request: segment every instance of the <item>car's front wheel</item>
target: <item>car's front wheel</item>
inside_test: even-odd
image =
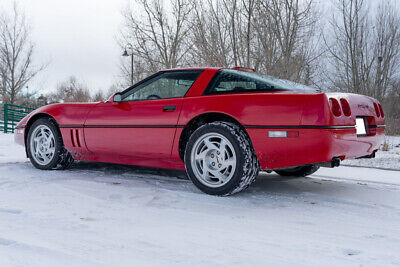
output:
[[[259,164],[253,148],[250,141],[244,131],[234,124],[226,122],[212,122],[204,125],[198,128],[190,137],[185,150],[185,165],[189,177],[196,186],[202,191],[208,194],[217,195],[230,195],[241,191],[248,187],[257,177],[259,170]]]
[[[62,137],[54,121],[50,118],[42,118],[35,121],[32,125],[29,130],[26,144],[28,155],[32,164],[37,168],[45,170],[58,169],[64,169],[68,167],[73,163],[73,159],[69,152],[64,148],[63,144]]]

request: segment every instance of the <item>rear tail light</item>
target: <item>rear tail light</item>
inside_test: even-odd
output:
[[[380,103],[379,105],[379,109],[382,117],[384,117],[384,112],[382,107]]]
[[[340,101],[344,115],[347,116],[351,116],[351,109],[349,104],[347,100],[343,98],[341,98]]]
[[[299,132],[297,131],[269,131],[268,133],[268,137],[274,137],[295,138],[299,136]]]
[[[339,103],[337,99],[333,98],[330,98],[329,101],[330,102],[332,111],[334,115],[338,117],[339,116],[341,115],[341,108]]]
[[[375,103],[374,102],[374,106],[376,113],[377,117],[380,117],[380,111],[378,105]]]

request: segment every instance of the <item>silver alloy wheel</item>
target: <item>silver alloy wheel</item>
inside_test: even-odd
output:
[[[195,143],[191,152],[191,165],[194,173],[200,182],[209,187],[220,187],[226,184],[233,176],[236,169],[236,156],[232,143],[224,136],[217,133],[207,133],[200,137]]]
[[[38,125],[33,131],[30,138],[30,149],[31,155],[37,164],[42,165],[46,165],[50,163],[53,158],[55,154],[55,139],[53,133],[49,127],[45,125]]]

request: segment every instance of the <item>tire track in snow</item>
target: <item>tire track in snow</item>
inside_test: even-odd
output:
[[[353,178],[348,178],[332,176],[323,175],[319,175],[313,174],[315,175],[308,176],[312,178],[323,179],[329,179],[333,181],[339,182],[342,181],[355,182],[365,184],[371,184],[378,185],[391,186],[400,187],[400,184],[391,183],[375,181],[365,180]]]

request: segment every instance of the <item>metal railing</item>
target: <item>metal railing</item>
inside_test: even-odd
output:
[[[0,132],[9,133],[13,133],[15,129],[15,128],[19,121],[32,111],[35,109],[27,107],[26,107],[9,104],[0,104]]]

